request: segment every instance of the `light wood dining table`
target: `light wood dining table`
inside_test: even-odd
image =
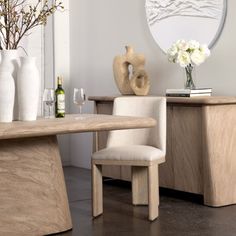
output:
[[[58,145],[57,139],[57,135],[62,134],[126,129],[154,127],[156,123],[155,119],[140,117],[130,117],[106,115],[97,115],[90,114],[81,116],[75,115],[68,115],[64,118],[56,119],[48,119],[40,118],[36,121],[28,122],[15,121],[11,123],[0,123],[0,235],[22,235],[27,236],[44,235],[62,232],[72,229],[72,225],[65,183]]]

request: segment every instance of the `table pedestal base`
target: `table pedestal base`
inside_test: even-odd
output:
[[[43,235],[61,232],[71,229],[72,225],[63,173],[56,136],[49,136],[47,137],[27,138],[3,140],[0,141],[0,235]]]

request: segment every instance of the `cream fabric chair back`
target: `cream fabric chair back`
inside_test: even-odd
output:
[[[130,145],[146,145],[156,147],[165,153],[166,153],[166,98],[162,97],[120,97],[116,98],[114,102],[113,115],[132,116],[147,117],[151,117],[157,120],[157,125],[152,128],[140,129],[126,130],[114,131],[110,131],[108,136],[107,147],[119,146]]]

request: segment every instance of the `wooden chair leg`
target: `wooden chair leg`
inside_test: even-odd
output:
[[[149,210],[149,220],[151,221],[155,220],[158,216],[159,210],[159,188],[158,169],[158,165],[152,165],[148,167],[148,192]]]
[[[96,217],[102,214],[103,212],[103,198],[102,173],[102,166],[100,165],[92,164],[92,211],[93,217]]]
[[[148,182],[147,174],[148,170],[147,167],[137,166],[132,166],[132,201],[133,205],[148,205],[148,186],[147,188]]]

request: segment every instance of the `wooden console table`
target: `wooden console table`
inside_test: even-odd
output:
[[[72,228],[71,218],[68,203],[65,184],[56,135],[59,134],[73,133],[135,128],[152,127],[157,123],[153,118],[124,117],[118,116],[96,115],[83,115],[86,119],[76,119],[77,115],[68,115],[64,119],[40,119],[34,122],[15,122],[7,124],[0,123],[0,235],[22,235],[26,236],[39,235],[45,235],[65,231]]]
[[[204,204],[211,206],[220,206],[236,204],[236,97],[195,97],[193,98],[167,98],[167,149],[166,162],[160,166],[160,186],[172,189],[204,195]],[[113,101],[116,96],[108,96],[106,97],[98,96],[88,98],[92,101],[95,101],[95,112],[102,114],[112,114]],[[130,180],[130,169],[123,167],[118,168],[114,167],[108,169],[104,168],[104,175],[115,178],[126,180]],[[107,133],[103,133],[98,134],[98,141],[97,145],[98,149],[105,148]]]

